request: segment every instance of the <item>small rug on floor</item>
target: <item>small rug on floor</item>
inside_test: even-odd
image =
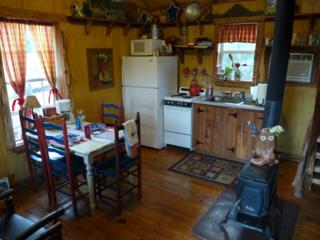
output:
[[[224,221],[227,214],[236,201],[236,186],[232,185],[225,190],[218,198],[210,208],[207,213],[203,216],[193,228],[193,234],[203,240],[224,240],[228,239],[237,240],[246,240],[250,239],[259,240],[264,240],[268,239],[265,233],[250,230],[237,223],[230,221],[224,224],[224,228],[221,228],[221,222]],[[279,199],[278,204],[281,213],[280,217],[274,215],[271,219],[271,223],[277,233],[279,240],[287,240],[291,239],[294,231],[295,225],[299,210],[299,206],[284,199]]]
[[[232,183],[236,179],[237,175],[243,164],[238,162],[223,159],[198,153],[190,153],[189,155],[180,160],[171,167],[170,166],[170,170],[188,175],[193,176],[200,178],[217,183],[228,185]]]

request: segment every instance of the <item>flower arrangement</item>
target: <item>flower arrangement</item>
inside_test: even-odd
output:
[[[234,79],[236,80],[240,80],[241,78],[241,74],[242,76],[240,69],[241,66],[247,66],[247,64],[241,64],[238,62],[234,62],[234,60],[232,54],[228,54],[229,58],[231,61],[232,70],[234,71]]]
[[[270,128],[264,128],[259,131],[254,124],[249,121],[248,123],[248,127],[252,130],[252,136],[255,137],[259,137],[260,140],[264,142],[265,141],[274,141],[274,138],[284,132],[284,128],[283,130],[282,126],[278,125],[275,126]]]

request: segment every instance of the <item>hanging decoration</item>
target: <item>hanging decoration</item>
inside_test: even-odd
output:
[[[180,10],[180,8],[175,5],[174,1],[172,1],[170,7],[166,9],[167,20],[170,22],[174,22],[177,21],[178,17],[178,14]]]

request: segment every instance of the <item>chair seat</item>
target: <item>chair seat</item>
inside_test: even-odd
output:
[[[16,214],[13,214],[8,216],[0,218],[0,239],[5,240],[10,240],[15,239],[24,231],[31,226],[35,224],[35,223],[27,219]],[[47,231],[46,230],[45,228],[41,228],[27,239],[29,240],[37,238],[41,234]]]
[[[65,177],[67,174],[67,164],[66,159],[67,158],[64,157],[60,158],[50,159],[49,162],[53,169],[54,173],[54,175],[59,175],[57,176]],[[72,163],[72,170],[74,174],[74,175],[78,175],[84,172],[86,168],[81,157],[73,155],[70,156]]]
[[[109,176],[114,177],[116,176],[116,170],[115,163],[116,159],[115,154],[114,156],[106,158],[99,162],[94,166],[94,170],[97,171],[105,176]],[[129,169],[134,165],[137,160],[137,158],[132,158],[128,157],[125,153],[120,155],[120,167],[121,171],[125,171]]]

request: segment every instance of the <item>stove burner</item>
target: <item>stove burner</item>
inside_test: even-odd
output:
[[[175,98],[184,97],[188,96],[187,93],[178,93],[180,94],[171,95],[171,97]]]

